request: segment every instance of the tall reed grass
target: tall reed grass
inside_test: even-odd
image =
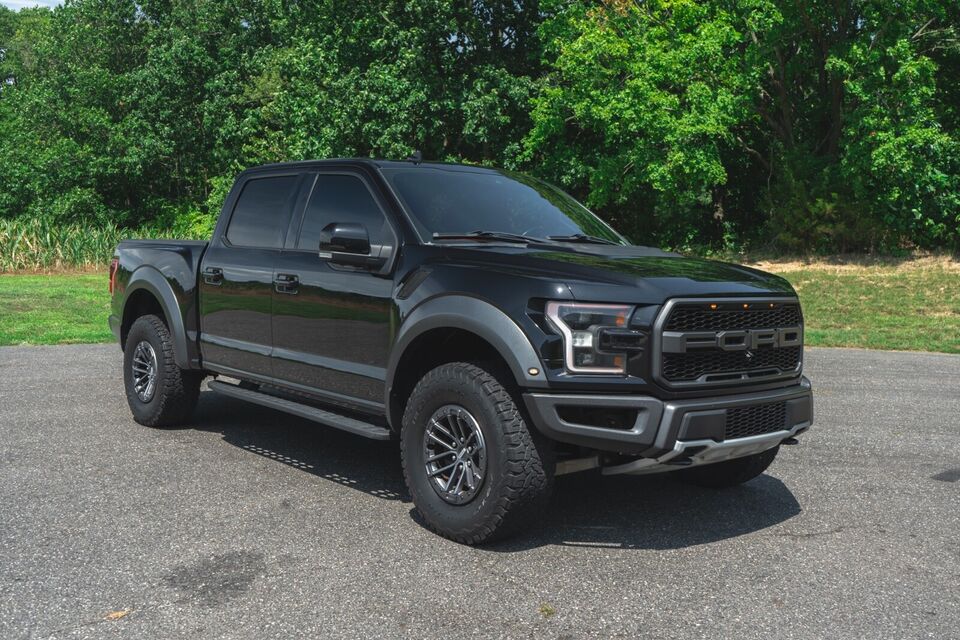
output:
[[[171,230],[147,226],[134,229],[126,229],[113,226],[95,228],[79,225],[63,225],[44,220],[0,220],[0,272],[55,269],[107,267],[116,245],[124,238],[164,238],[179,237]]]

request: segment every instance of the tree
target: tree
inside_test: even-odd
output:
[[[637,235],[674,245],[715,245],[734,239],[772,243],[795,250],[894,247],[906,241],[927,246],[958,243],[956,103],[940,98],[956,84],[956,5],[946,0],[893,3],[884,0],[695,2],[688,0],[645,2],[610,0],[606,2],[558,2],[544,28],[550,70],[533,110],[534,127],[527,141],[528,158],[551,176],[584,193],[596,207],[613,207]],[[938,68],[934,55],[953,64]]]
[[[818,251],[960,246],[960,7],[955,0],[239,0],[69,0],[58,9],[0,10],[0,215],[86,224],[152,225],[197,233],[209,228],[236,171],[258,163],[332,156],[404,157],[415,148],[431,159],[460,160],[526,169],[567,187],[636,240],[695,250],[758,248]]]

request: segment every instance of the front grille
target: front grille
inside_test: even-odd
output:
[[[781,430],[786,429],[786,401],[759,405],[732,408],[727,410],[725,426],[725,439],[731,439],[740,438],[770,433]]]
[[[674,302],[659,323],[662,338],[661,351],[656,357],[659,371],[655,372],[666,384],[675,386],[739,384],[797,375],[802,359],[802,342],[796,336],[802,336],[802,314],[797,301],[778,299],[737,298],[721,300],[685,300]]]

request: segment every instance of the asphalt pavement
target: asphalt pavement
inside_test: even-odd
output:
[[[193,423],[184,429],[154,430],[133,423],[123,396],[118,346],[0,347],[0,638],[672,638],[960,638],[960,356],[825,349],[808,349],[806,369],[816,392],[816,423],[799,446],[785,447],[767,474],[741,487],[719,493],[690,487],[664,477],[602,477],[591,472],[559,478],[551,512],[534,532],[495,546],[470,548],[434,536],[417,522],[402,482],[397,444],[370,441],[204,391]]]

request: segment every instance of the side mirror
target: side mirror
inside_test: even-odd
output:
[[[371,255],[371,248],[368,231],[363,224],[334,222],[329,224],[321,231],[319,239],[319,257],[332,263],[370,269],[376,269],[386,264],[386,258],[379,255]],[[378,247],[378,253],[383,254],[383,247]]]
[[[319,239],[319,252],[324,253],[346,253],[360,255],[370,255],[369,235],[364,225],[357,223],[339,223],[335,222],[327,225],[321,232]]]

